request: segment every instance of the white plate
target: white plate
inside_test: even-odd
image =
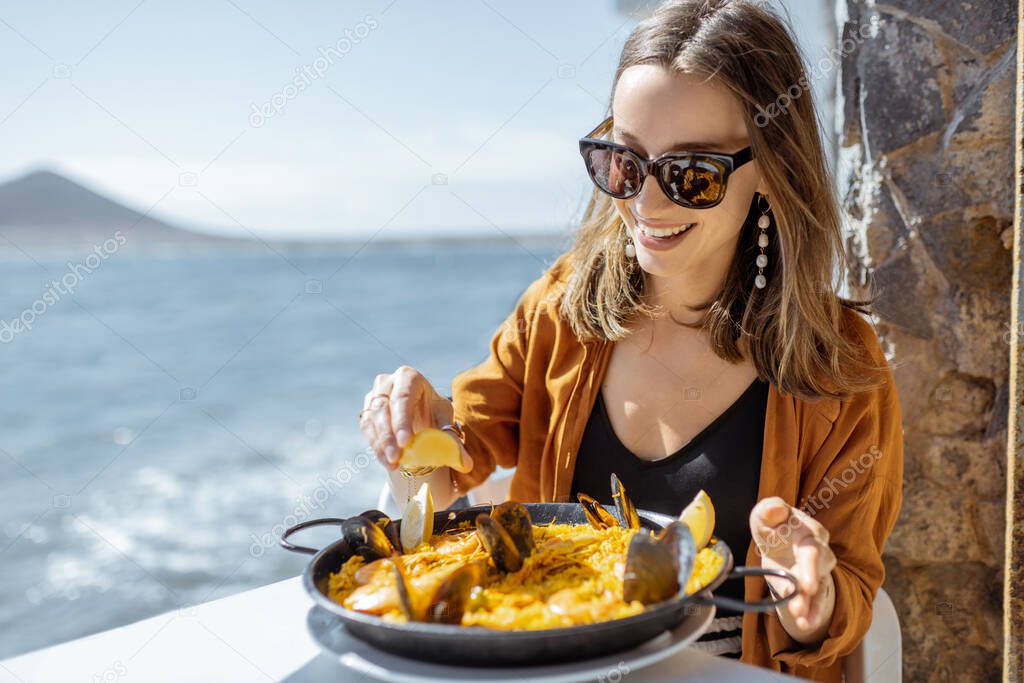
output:
[[[314,640],[329,654],[346,666],[364,675],[392,683],[435,683],[439,681],[465,683],[490,683],[503,681],[519,683],[571,683],[606,679],[615,680],[624,674],[652,664],[670,656],[693,642],[705,632],[714,617],[715,609],[713,605],[695,606],[680,625],[634,648],[605,656],[574,662],[527,667],[483,668],[446,665],[407,658],[385,652],[350,635],[337,617],[318,607],[313,607],[307,617],[307,626]]]

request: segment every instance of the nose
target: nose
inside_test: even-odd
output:
[[[640,192],[631,199],[634,217],[638,216],[656,223],[660,221],[678,221],[683,218],[682,213],[687,211],[668,198],[653,175],[648,175],[644,180]]]

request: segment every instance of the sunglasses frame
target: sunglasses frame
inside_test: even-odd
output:
[[[678,205],[691,209],[707,209],[715,207],[724,200],[728,185],[728,179],[732,172],[754,159],[752,148],[748,146],[734,154],[701,152],[671,151],[653,159],[647,158],[628,146],[596,137],[600,133],[611,127],[613,117],[609,116],[579,141],[579,149],[591,180],[598,189],[608,195],[617,199],[629,199],[639,194],[648,176],[653,174],[665,196]],[[675,199],[666,184],[661,172],[664,165],[672,161],[687,160],[696,160],[706,159],[721,163],[725,168],[722,174],[722,190],[720,196],[713,203],[697,205],[681,202]],[[588,153],[597,147],[628,153],[637,160],[642,178],[635,191],[620,196],[607,191],[597,182],[588,159]]]

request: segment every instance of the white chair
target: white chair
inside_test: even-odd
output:
[[[902,640],[898,616],[892,601],[884,589],[879,588],[873,606],[873,620],[861,644],[844,661],[844,675],[846,683],[902,683]],[[498,470],[481,485],[471,490],[468,495],[469,501],[473,505],[492,502],[499,503],[507,499],[512,470]],[[378,499],[378,508],[394,518],[400,515],[386,481]]]
[[[844,660],[844,672],[846,683],[902,683],[902,640],[898,616],[892,601],[883,588],[879,589],[873,604],[873,620],[860,646]]]

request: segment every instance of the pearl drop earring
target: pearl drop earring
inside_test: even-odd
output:
[[[636,256],[636,251],[635,246],[632,240],[629,235],[628,227],[626,227],[626,237],[624,249],[625,256],[629,259],[634,259]]]
[[[762,213],[758,220],[758,226],[760,229],[760,233],[758,237],[758,244],[760,251],[755,261],[758,268],[758,273],[755,277],[754,284],[759,289],[765,289],[767,281],[763,271],[768,263],[768,258],[765,252],[769,242],[769,238],[767,232],[767,228],[772,224],[768,212],[771,210],[770,203],[767,208],[762,208],[762,202],[768,203],[765,195],[759,195],[758,202],[758,206]]]

